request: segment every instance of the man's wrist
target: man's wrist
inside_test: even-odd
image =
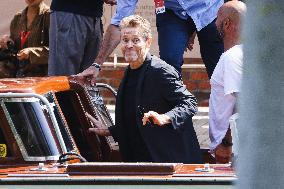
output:
[[[161,115],[163,119],[163,125],[165,125],[171,123],[171,119],[168,115],[164,114]]]
[[[230,147],[234,144],[233,143],[225,138],[223,138],[221,144],[225,147]]]
[[[97,63],[94,63],[90,66],[97,68],[100,72],[101,70],[101,65]]]

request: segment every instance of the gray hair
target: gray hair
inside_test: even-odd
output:
[[[142,35],[145,39],[146,40],[150,38],[152,38],[151,27],[150,22],[142,17],[138,15],[130,15],[132,16],[125,17],[120,23],[120,29],[126,28],[129,27],[134,28],[138,28],[142,30]]]

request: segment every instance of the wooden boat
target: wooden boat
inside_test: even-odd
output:
[[[181,188],[185,187],[198,188],[231,188],[236,178],[233,168],[226,164],[199,164],[195,165],[178,163],[128,163],[120,162],[119,149],[112,137],[100,137],[87,130],[93,126],[86,117],[85,112],[101,119],[107,127],[113,125],[111,118],[102,100],[99,89],[108,85],[99,84],[95,87],[85,86],[83,82],[71,77],[56,77],[13,79],[0,79],[0,185],[5,185],[5,188],[18,188],[24,186],[31,188],[37,188],[41,187],[50,188],[56,186],[62,188],[66,187],[71,188],[130,188],[134,184],[144,188],[154,188],[158,187],[169,188]]]

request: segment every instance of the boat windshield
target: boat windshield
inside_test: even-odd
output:
[[[43,107],[40,102],[36,100],[32,102],[23,102],[25,101],[17,102],[4,102],[6,116],[8,117],[11,126],[17,141],[25,158],[30,157],[37,157],[56,156],[60,155],[59,149],[54,137],[51,128],[52,122],[48,113]]]
[[[67,125],[67,123],[65,123],[64,119],[61,115],[60,112],[60,108],[58,104],[57,104],[55,99],[56,99],[53,93],[48,93],[44,95],[49,102],[53,107],[53,111],[58,125],[62,136],[66,147],[66,149],[68,152],[76,150],[75,144],[72,137]]]

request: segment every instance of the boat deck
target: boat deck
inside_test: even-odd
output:
[[[163,165],[163,166],[156,164],[154,169],[146,169],[142,170],[140,165],[134,163],[130,164],[118,163],[103,163],[103,167],[101,163],[77,163],[66,166],[58,167],[58,164],[49,164],[40,169],[35,165],[1,166],[0,173],[0,181],[1,185],[66,185],[102,185],[106,184],[111,185],[131,185],[129,184],[146,185],[214,185],[231,186],[236,179],[235,173],[233,169],[227,165],[218,164],[210,165],[209,171],[204,171],[204,165],[176,164],[168,164],[168,166]],[[116,165],[116,171],[113,171],[114,165]],[[132,171],[131,171],[128,166],[132,167]],[[126,171],[125,167],[129,168]]]

